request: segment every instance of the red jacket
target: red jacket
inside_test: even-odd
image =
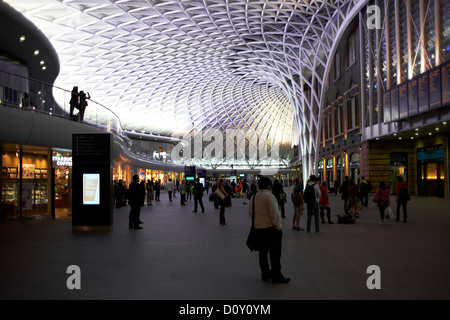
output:
[[[408,187],[406,183],[407,182],[401,181],[403,182],[398,182],[395,187],[395,191],[397,199],[398,199],[400,190],[401,188],[404,189],[402,188],[408,189]]]
[[[319,205],[329,205],[329,198],[328,191],[327,187],[324,186],[320,186],[321,195],[319,199]]]

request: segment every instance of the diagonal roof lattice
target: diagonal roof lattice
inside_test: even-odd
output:
[[[61,70],[55,85],[69,90],[75,85],[89,92],[93,99],[113,110],[120,117],[124,129],[177,136],[184,135],[193,130],[212,129],[222,131],[230,129],[256,131],[259,137],[269,137],[288,147],[298,144],[303,159],[317,150],[317,143],[322,93],[335,44],[346,23],[355,16],[368,0],[333,0],[329,1],[297,0],[274,1],[264,0],[19,0],[5,0],[13,7],[34,23],[49,39],[59,55]],[[310,96],[303,95],[305,85],[313,89]]]

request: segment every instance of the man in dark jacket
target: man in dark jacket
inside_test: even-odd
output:
[[[138,225],[141,223],[139,219],[141,207],[141,190],[139,182],[139,178],[138,174],[133,176],[133,181],[130,185],[128,191],[128,203],[131,208],[129,216],[129,229],[143,229]]]
[[[194,186],[194,203],[195,203],[193,212],[197,212],[198,204],[199,203],[202,210],[202,213],[204,213],[204,207],[202,199],[203,195],[203,186],[198,177],[195,185]]]

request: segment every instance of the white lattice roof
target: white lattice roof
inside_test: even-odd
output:
[[[367,1],[355,0],[316,1],[310,0],[263,1],[247,0],[6,0],[39,27],[49,38],[59,55],[62,71],[54,84],[69,90],[75,85],[89,92],[93,99],[107,106],[118,114],[125,129],[166,134],[184,134],[193,129],[252,129],[262,136],[270,136],[283,143],[300,144],[301,153],[309,153],[314,146],[318,128],[318,118],[313,109],[313,104],[320,105],[324,74],[316,71],[326,68],[336,37],[347,20]],[[307,99],[302,98],[302,83],[308,83],[317,90]]]

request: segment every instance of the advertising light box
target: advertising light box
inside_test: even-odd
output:
[[[83,174],[83,205],[100,205],[100,174],[96,173],[92,174],[85,174],[87,173]]]

